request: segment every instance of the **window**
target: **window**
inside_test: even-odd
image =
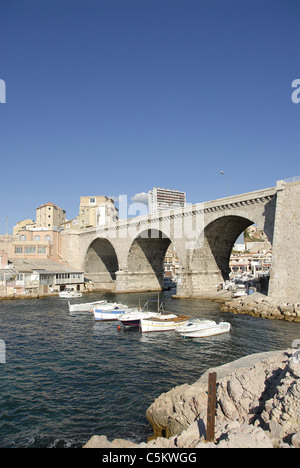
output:
[[[23,247],[21,246],[15,246],[15,254],[22,254],[23,252]]]
[[[90,198],[89,201],[90,204],[95,204],[95,198]]]
[[[26,235],[19,235],[19,240],[22,241],[26,241]]]
[[[35,235],[34,238],[35,241],[40,241],[40,235]]]
[[[37,253],[40,254],[46,254],[46,247],[44,246],[38,246],[38,248]]]
[[[36,247],[34,246],[25,246],[24,251],[25,254],[36,254]]]
[[[51,241],[51,235],[45,235],[44,238],[45,241]]]

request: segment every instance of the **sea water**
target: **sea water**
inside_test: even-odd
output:
[[[92,313],[69,313],[67,300],[58,297],[5,301],[0,301],[0,340],[5,346],[5,358],[0,361],[0,447],[82,447],[92,435],[106,435],[109,440],[121,437],[138,443],[146,440],[153,433],[145,415],[146,410],[159,395],[180,384],[195,382],[207,368],[220,365],[252,353],[289,348],[294,340],[300,338],[300,324],[278,321],[265,320],[249,316],[220,312],[218,303],[209,301],[187,300],[175,300],[170,292],[163,292],[160,296],[166,311],[200,318],[229,321],[233,327],[230,333],[201,339],[184,339],[172,331],[141,334],[138,330],[118,329],[119,322],[95,322]],[[94,293],[72,300],[72,303],[87,302],[103,299],[125,303],[129,306],[143,305],[148,299],[157,299],[157,294],[127,294],[121,295]]]

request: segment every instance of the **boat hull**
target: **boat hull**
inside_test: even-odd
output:
[[[144,318],[155,317],[159,317],[163,314],[159,313],[149,312],[138,311],[136,312],[128,312],[125,314],[119,317],[119,320],[125,328],[132,328],[130,327],[140,328],[141,324],[141,319]]]
[[[126,313],[128,309],[122,308],[117,308],[119,309],[114,308],[114,309],[101,310],[97,309],[93,309],[93,310],[95,321],[117,321],[121,315]]]
[[[140,320],[141,326],[141,330],[143,333],[148,332],[171,331],[174,330],[181,325],[187,321],[188,317],[179,317],[171,314],[171,316],[166,316],[163,318],[148,318]]]
[[[60,292],[59,295],[60,298],[67,298],[82,297],[82,293],[78,292],[70,293],[66,292],[66,293],[64,292]]]
[[[103,301],[99,301],[90,303],[74,304],[70,304],[69,300],[68,303],[69,312],[87,312],[91,311],[93,307],[96,307],[101,304],[105,304],[106,302],[104,299]]]
[[[226,322],[221,322],[218,324],[212,324],[205,326],[196,326],[188,328],[185,324],[175,330],[183,337],[188,338],[200,338],[217,335],[229,332],[231,328],[230,324]]]

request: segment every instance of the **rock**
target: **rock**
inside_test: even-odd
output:
[[[169,392],[163,394],[153,402],[146,412],[146,417],[152,426],[155,437],[163,435],[167,437],[180,433],[186,429],[197,417],[204,410],[206,410],[207,402],[207,385],[196,384],[190,385],[186,384],[176,387]]]
[[[296,432],[292,437],[291,442],[292,442],[292,446],[296,448],[300,448],[300,431]]]
[[[95,435],[91,437],[91,439],[82,447],[85,448],[109,448],[110,446],[111,445],[106,436],[102,435],[102,436]]]
[[[218,445],[218,448],[273,448],[272,442],[264,432],[261,428],[257,428],[244,424],[237,428],[233,428],[227,432],[225,437],[220,442]]]
[[[219,377],[217,383],[217,396],[215,441],[208,443],[204,442],[207,405],[207,377],[208,371],[193,385],[186,384],[177,387],[157,398],[147,411],[147,417],[158,437],[148,443],[135,444],[120,438],[109,442],[105,436],[93,436],[84,448],[144,447],[169,448],[260,448],[283,447],[300,447],[300,361],[294,350],[286,351],[274,352],[252,355],[214,369]],[[160,436],[166,434],[168,438]]]
[[[137,444],[131,442],[124,439],[115,439],[114,441],[110,442],[108,441],[107,437],[103,435],[99,436],[95,435],[91,437],[91,439],[82,447],[85,448],[132,448],[137,447]]]
[[[205,425],[204,420],[201,419],[194,421],[187,429],[177,436],[175,440],[176,446],[180,448],[185,447],[195,447],[205,435]]]

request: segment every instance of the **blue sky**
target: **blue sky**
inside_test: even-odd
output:
[[[294,0],[0,0],[0,78],[6,82],[6,103],[0,103],[0,146],[1,172],[0,233],[5,233],[7,215],[9,233],[15,223],[28,217],[35,219],[35,208],[49,201],[65,209],[69,220],[77,215],[80,196],[89,195],[116,196],[126,194],[129,202],[135,194],[148,191],[154,186],[186,191],[188,202],[195,203],[220,198],[226,195],[226,181],[219,171],[226,173],[230,195],[273,186],[280,179],[300,174],[300,105],[292,102],[292,81],[300,78],[300,1]]]

